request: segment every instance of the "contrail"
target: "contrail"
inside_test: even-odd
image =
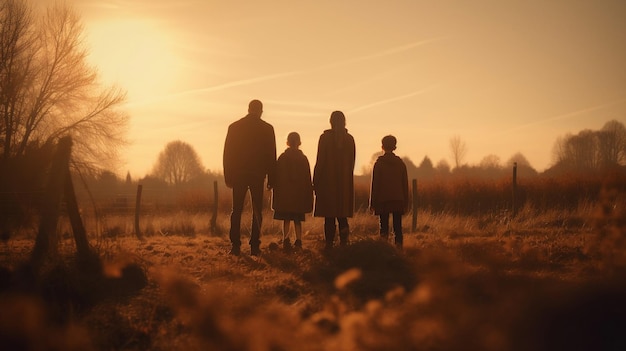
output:
[[[445,39],[447,37],[437,37],[434,38],[418,41],[400,46],[372,54],[364,56],[358,57],[336,62],[321,66],[313,70],[314,71],[327,69],[349,64],[362,61],[383,57],[407,51],[416,47],[420,46]]]
[[[140,12],[142,4],[137,2],[136,0],[111,0],[105,1],[87,0],[83,0],[84,5],[99,8],[116,10],[121,9],[128,10],[136,12]],[[197,4],[201,2],[194,0],[184,2],[171,0],[173,1],[161,2],[157,3],[153,2],[150,2],[150,6],[154,9],[154,8],[161,9],[182,8]]]
[[[432,85],[432,86],[416,91],[406,94],[386,99],[375,102],[355,108],[347,112],[349,113],[353,113],[357,112],[374,107],[387,104],[393,102],[406,99],[412,97],[423,94],[438,87],[438,85]]]
[[[139,101],[126,103],[126,106],[132,106],[145,105],[166,99],[170,99],[202,93],[218,91],[237,86],[247,85],[283,77],[292,76],[299,73],[297,72],[285,72],[247,79],[239,80],[204,88],[194,89],[184,91],[167,95]]]
[[[567,113],[558,115],[545,119],[538,121],[525,124],[502,132],[501,134],[517,131],[530,127],[554,121],[567,119],[583,114],[599,110],[619,104],[626,101],[626,97],[622,97],[624,98],[614,100],[606,103],[590,107]]]
[[[445,37],[438,37],[414,42],[372,54],[336,62],[309,69],[272,74],[248,79],[239,80],[205,88],[193,89],[145,100],[133,102],[128,102],[125,106],[130,106],[145,105],[162,100],[203,93],[208,93],[222,90],[234,87],[252,84],[280,78],[298,75],[302,75],[358,62],[382,57],[404,52],[423,45],[445,39]]]

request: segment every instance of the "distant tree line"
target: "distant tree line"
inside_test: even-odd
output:
[[[516,164],[518,174],[525,178],[543,175],[548,176],[566,173],[576,173],[603,170],[626,165],[626,128],[623,123],[616,120],[611,120],[605,124],[600,131],[584,130],[576,134],[568,134],[557,139],[553,148],[553,163],[548,169],[541,173],[534,169],[526,157],[520,152],[514,154],[506,162],[502,162],[499,156],[493,154],[485,155],[477,165],[471,165],[464,162],[468,149],[467,145],[458,135],[450,139],[450,155],[455,163],[453,168],[444,158],[434,165],[432,160],[426,155],[417,166],[408,156],[403,158],[410,177],[423,181],[453,177],[468,177],[480,179],[498,179],[511,174],[512,167]],[[376,153],[371,156],[370,165],[362,168],[362,173],[367,177],[371,171],[371,167],[380,153]]]
[[[623,167],[626,141],[623,123],[611,120],[599,132],[585,131],[558,139],[555,144],[558,150],[567,150],[559,155],[553,166],[542,173],[536,171],[525,156],[518,152],[503,163],[497,155],[486,155],[477,165],[469,165],[462,162],[467,149],[465,143],[456,136],[450,144],[452,153],[457,155],[454,169],[443,159],[435,165],[427,155],[417,166],[409,157],[403,157],[410,179],[417,179],[422,205],[435,210],[452,210],[466,213],[497,208],[504,209],[510,206],[510,191],[513,165],[521,182],[518,198],[523,203],[531,202],[546,209],[548,206],[573,207],[580,201],[596,200],[605,172],[598,172],[597,178],[581,177],[572,178],[571,174],[583,174],[590,169],[597,170]],[[132,198],[135,185],[140,183],[148,190],[144,194],[146,202],[159,209],[176,208],[191,210],[207,209],[212,206],[212,182],[217,181],[221,190],[221,209],[230,209],[229,199],[221,174],[207,170],[202,165],[194,147],[180,140],[176,140],[167,143],[155,162],[151,173],[133,182],[128,173],[125,183],[110,172],[104,172],[99,179],[93,178],[90,183],[104,197],[109,196],[109,203],[112,203],[111,194],[122,194],[127,198]],[[364,168],[362,175],[356,176],[356,208],[366,208],[368,203],[370,174],[368,168]],[[118,205],[126,201],[128,206],[133,206],[128,200],[118,200]],[[571,181],[563,181],[566,173]],[[371,157],[373,162],[379,154],[375,154]],[[116,185],[116,192],[110,189]],[[584,144],[581,139],[589,142]],[[589,158],[592,154],[593,163]]]
[[[587,129],[582,131],[575,135],[569,134],[558,139],[554,146],[553,155],[555,163],[554,167],[560,169],[580,171],[590,171],[605,168],[615,167],[626,163],[626,129],[623,123],[613,120],[606,123],[601,130],[595,131]]]

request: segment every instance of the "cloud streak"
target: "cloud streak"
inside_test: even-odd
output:
[[[179,0],[160,1],[148,0],[110,0],[106,1],[100,0],[83,0],[83,6],[91,6],[96,8],[117,9],[129,9],[134,12],[143,12],[148,5],[152,9],[163,9],[182,8],[196,6],[202,4],[202,1],[194,0],[183,1]]]
[[[152,103],[179,98],[187,96],[213,92],[239,86],[243,86],[275,79],[284,77],[293,76],[299,72],[285,72],[283,73],[272,74],[248,79],[239,80],[204,88],[193,89],[167,95],[138,101],[131,101],[126,104],[127,107],[133,107],[152,104]]]
[[[437,37],[429,39],[414,42],[399,46],[367,55],[336,62],[321,66],[312,71],[324,70],[339,67],[358,62],[380,58],[396,54],[402,53],[421,46],[439,41],[446,39],[446,37]]]
[[[433,85],[426,88],[401,95],[389,98],[371,103],[357,107],[346,112],[351,114],[375,107],[388,104],[394,102],[407,99],[413,97],[426,93],[438,87],[440,85]]]
[[[613,100],[606,103],[597,105],[558,115],[537,121],[521,125],[504,131],[499,134],[503,134],[517,131],[555,121],[564,120],[599,110],[611,107],[626,102],[626,96],[618,99]]]
[[[161,101],[167,99],[173,99],[193,95],[209,93],[229,89],[234,87],[250,85],[263,82],[292,76],[310,74],[363,61],[380,58],[408,51],[417,47],[445,39],[445,37],[437,37],[429,39],[418,41],[399,46],[367,55],[339,61],[313,68],[280,73],[270,74],[252,78],[233,81],[209,87],[188,90],[154,98],[138,101],[130,101],[126,106],[136,106],[149,104]],[[409,94],[414,94],[419,92]]]

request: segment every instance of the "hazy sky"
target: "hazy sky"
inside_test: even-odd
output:
[[[275,126],[278,153],[283,151],[287,134],[293,130],[302,134],[302,148],[313,167],[319,134],[329,127],[330,112],[341,109],[347,116],[347,127],[357,143],[357,174],[380,149],[380,139],[389,133],[398,137],[397,155],[410,157],[417,165],[427,155],[435,164],[442,158],[453,164],[448,141],[457,134],[467,145],[466,163],[477,164],[486,155],[495,154],[504,162],[518,151],[525,155],[533,167],[541,171],[550,166],[552,146],[558,137],[587,128],[597,130],[610,120],[626,121],[626,0],[509,1],[327,0],[298,1],[186,0],[74,0],[69,2],[84,18],[86,44],[92,49],[90,58],[106,82],[115,82],[128,90],[131,145],[124,154],[127,164],[120,171],[129,170],[135,179],[148,173],[167,142],[179,139],[193,145],[206,168],[221,172],[223,144],[228,124],[245,115],[250,99],[260,99],[265,105],[263,118]]]

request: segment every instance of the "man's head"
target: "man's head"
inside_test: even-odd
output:
[[[249,102],[248,112],[249,114],[260,118],[263,112],[263,105],[261,101],[257,100],[253,100]]]
[[[385,151],[394,151],[396,148],[397,140],[394,136],[390,135],[388,135],[382,138],[382,149]]]
[[[331,113],[330,122],[332,128],[335,129],[340,128],[344,128],[346,124],[346,119],[344,114],[340,111],[335,111]]]

